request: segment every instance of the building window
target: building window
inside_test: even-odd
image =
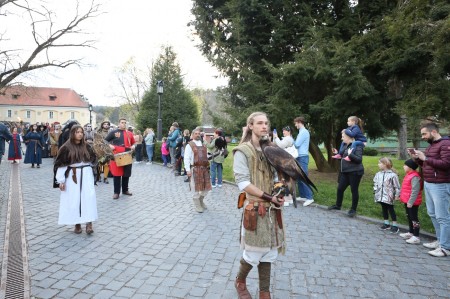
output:
[[[54,95],[50,95],[49,97],[50,101],[55,101],[57,97]]]
[[[49,111],[49,119],[53,119],[54,115],[54,112],[53,111]]]
[[[12,110],[7,110],[7,117],[10,118],[12,117]]]
[[[71,112],[70,116],[71,114],[71,117],[69,118],[74,119],[75,119],[75,112]]]
[[[29,119],[31,118],[31,111],[26,111],[26,118]]]
[[[18,99],[20,95],[21,94],[12,94],[12,98],[14,99]]]

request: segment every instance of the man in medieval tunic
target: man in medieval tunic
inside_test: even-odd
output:
[[[194,205],[197,212],[201,213],[207,208],[204,202],[204,198],[211,189],[211,185],[209,169],[209,163],[207,155],[207,149],[201,140],[200,130],[196,129],[192,133],[193,140],[186,145],[184,156],[184,162],[187,175],[190,180],[193,176],[194,184],[194,190],[195,192],[193,198]],[[188,183],[191,184],[192,181]]]
[[[109,184],[108,180],[109,168],[109,161],[106,161],[105,157],[100,157],[99,160],[99,173],[103,172],[104,176],[103,181],[105,184]],[[100,127],[97,132],[97,133],[101,135],[104,140],[110,132],[110,125],[111,125],[109,121],[103,121],[100,126]]]
[[[133,133],[127,130],[127,120],[122,117],[119,121],[118,129],[112,131],[106,136],[105,140],[110,143],[110,147],[113,151],[114,155],[115,154],[127,152],[134,150],[135,144]],[[129,190],[129,179],[131,175],[132,169],[132,165],[118,166],[115,161],[110,161],[110,170],[114,178],[114,192],[113,199],[118,199],[122,188],[122,194],[130,196],[133,194]]]
[[[259,143],[261,137],[269,134],[269,122],[265,113],[255,112],[248,117],[240,144],[234,150],[234,163],[233,168],[236,182],[240,190],[245,192],[246,198],[244,205],[244,216],[241,225],[241,247],[243,251],[243,255],[240,261],[240,268],[236,278],[235,285],[239,298],[247,299],[252,298],[246,286],[246,279],[252,267],[258,267],[260,298],[266,299],[270,298],[270,286],[271,264],[276,261],[279,253],[284,254],[285,246],[284,228],[282,221],[282,210],[284,199],[272,195],[272,188],[277,179],[276,173],[266,160],[261,150]]]
[[[51,151],[51,156],[55,158],[55,160],[58,152],[58,143],[59,137],[61,133],[61,126],[59,123],[55,122],[53,131],[49,134],[50,147]]]

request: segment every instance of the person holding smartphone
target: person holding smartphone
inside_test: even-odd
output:
[[[450,203],[450,138],[446,136],[442,137],[439,133],[439,129],[436,123],[429,123],[422,126],[421,131],[422,140],[426,141],[431,145],[423,152],[416,149],[411,157],[421,166],[423,174],[427,211],[431,219],[436,232],[437,241],[422,244],[427,248],[432,249],[429,254],[436,257],[445,257],[450,256],[450,215],[449,211]]]

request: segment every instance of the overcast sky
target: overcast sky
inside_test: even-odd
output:
[[[161,46],[166,45],[172,46],[177,54],[184,75],[184,83],[189,88],[199,87],[206,88],[215,88],[227,83],[226,78],[220,77],[218,72],[201,54],[195,46],[199,41],[194,41],[191,32],[192,28],[188,28],[187,24],[193,17],[190,12],[193,2],[189,0],[163,0],[159,1],[151,0],[101,0],[103,4],[102,10],[104,14],[85,24],[86,29],[97,39],[96,48],[85,52],[85,61],[94,66],[80,69],[76,67],[71,67],[67,69],[48,69],[44,72],[40,72],[29,79],[31,84],[38,86],[71,88],[88,98],[92,105],[118,105],[117,99],[110,97],[113,83],[115,79],[114,70],[124,64],[131,57],[133,57],[144,70],[161,52]],[[48,0],[49,4],[55,7],[61,17],[63,11],[69,15],[73,15],[67,0]]]

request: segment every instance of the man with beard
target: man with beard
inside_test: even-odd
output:
[[[193,175],[194,181],[194,194],[193,199],[196,211],[201,213],[207,208],[203,201],[208,192],[212,189],[211,186],[210,176],[208,167],[209,165],[207,154],[207,149],[201,140],[200,131],[199,129],[195,129],[192,133],[193,140],[186,145],[184,156],[184,162],[189,180]]]
[[[439,129],[436,123],[429,123],[422,126],[421,131],[421,135],[422,139],[427,141],[430,145],[425,152],[414,150],[411,154],[418,164],[421,166],[424,180],[424,188],[426,199],[427,212],[431,219],[436,232],[437,240],[433,242],[422,244],[426,247],[434,250],[427,252],[431,255],[437,257],[445,257],[450,255],[450,215],[449,211],[450,203],[450,141],[449,137],[442,137],[439,133]]]
[[[285,199],[272,195],[272,187],[278,180],[276,172],[264,156],[260,143],[262,137],[269,136],[270,125],[267,115],[262,112],[254,112],[247,119],[247,125],[243,129],[243,136],[238,146],[233,150],[234,154],[233,171],[238,188],[246,194],[246,199],[244,203],[243,221],[241,221],[240,240],[243,251],[239,270],[235,282],[238,298],[252,298],[246,286],[246,279],[252,268],[257,267],[259,279],[259,299],[270,299],[271,264],[276,261],[279,253],[285,254],[285,231],[282,220],[282,208]]]
[[[134,137],[132,132],[126,130],[127,126],[127,120],[122,117],[119,121],[118,129],[112,131],[106,136],[105,140],[110,143],[110,147],[113,151],[114,154],[122,153],[134,150],[135,146],[135,142]],[[110,170],[114,177],[114,192],[113,199],[119,199],[120,190],[122,189],[122,194],[132,196],[132,194],[129,190],[128,187],[132,169],[132,164],[127,165],[123,166],[117,166],[116,161],[110,161]]]
[[[108,121],[103,121],[100,126],[100,127],[97,131],[97,133],[101,135],[104,140],[110,132],[110,122]],[[99,167],[102,168],[104,176],[103,182],[106,184],[109,184],[108,179],[109,170],[109,166],[108,162],[106,163],[103,162],[102,158],[100,158],[99,161]],[[99,178],[100,180],[100,175],[101,171],[99,171]]]
[[[51,149],[51,156],[56,159],[56,158],[58,151],[58,143],[59,137],[61,133],[61,126],[59,123],[55,122],[54,125],[54,130],[49,134],[49,138]]]

